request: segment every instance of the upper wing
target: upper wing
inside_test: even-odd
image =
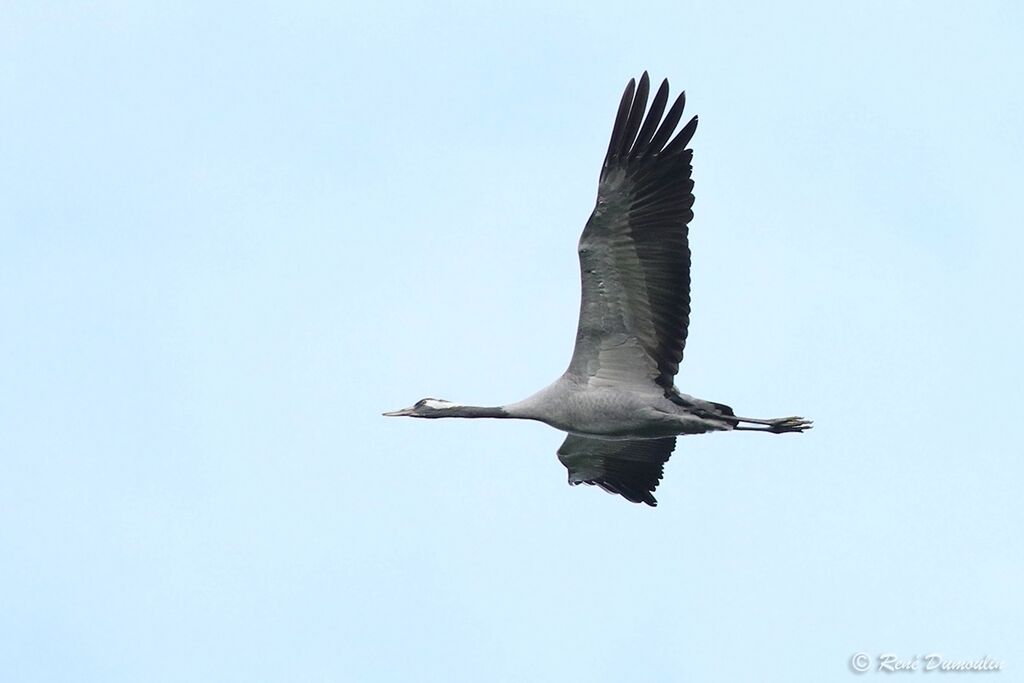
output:
[[[597,485],[608,492],[618,494],[633,502],[656,506],[657,502],[652,494],[662,477],[664,464],[669,458],[675,446],[676,437],[640,440],[600,440],[570,434],[557,452],[559,459],[568,470],[569,485],[586,484]]]
[[[696,116],[670,141],[685,105],[685,92],[679,96],[661,121],[668,97],[668,81],[662,83],[644,119],[650,80],[645,72],[635,90],[631,79],[623,95],[599,181],[598,201],[578,243],[582,282],[582,299],[575,351],[568,371],[591,383],[630,384],[650,387],[652,381],[669,390],[682,358],[689,318],[689,270],[688,223],[692,217],[691,149],[685,149],[697,127]]]

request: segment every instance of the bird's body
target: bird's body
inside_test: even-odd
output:
[[[648,392],[610,387],[588,387],[585,382],[577,378],[563,376],[554,383],[522,401],[504,406],[510,417],[541,421],[557,429],[573,434],[612,440],[633,439],[647,439],[731,429],[732,425],[724,415],[718,414],[712,403],[686,396],[677,397],[690,405],[677,403],[654,391]]]
[[[520,402],[489,408],[459,405],[437,399],[423,399],[410,408],[384,415],[422,417],[508,418],[538,420],[569,434],[557,454],[569,472],[570,484],[595,484],[632,501],[656,505],[653,493],[678,435],[734,430],[800,433],[812,424],[797,417],[768,420],[738,417],[729,406],[680,394],[673,385],[686,341],[690,313],[688,225],[692,217],[691,150],[686,148],[698,124],[695,116],[673,137],[686,100],[681,94],[662,118],[668,99],[668,83],[664,80],[645,116],[650,81],[644,72],[638,87],[631,79],[622,98],[599,181],[597,204],[579,241],[582,294],[578,330],[573,356],[565,373],[552,384]]]

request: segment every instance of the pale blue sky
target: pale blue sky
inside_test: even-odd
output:
[[[1021,444],[1021,182],[1024,177],[1024,13],[1018,3],[592,3],[527,3],[499,9],[472,4],[0,2],[0,678],[6,681],[815,681],[850,681],[849,658],[856,651],[1004,660],[1000,681],[1024,680],[1023,450]],[[430,396],[487,405],[519,399],[555,378],[569,361],[579,299],[575,240],[593,204],[598,170],[622,86],[644,69],[688,92],[688,112],[697,113],[692,327],[679,387],[751,415],[808,415],[817,427],[803,436],[719,434],[681,439],[652,510],[587,487],[570,489],[554,453],[562,435],[532,422],[388,420],[379,414]]]

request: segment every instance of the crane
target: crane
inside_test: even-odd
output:
[[[676,390],[674,379],[683,356],[690,315],[690,256],[687,227],[693,216],[692,150],[687,147],[696,129],[699,117],[695,116],[674,135],[685,105],[685,91],[667,108],[670,87],[664,79],[647,110],[650,82],[645,71],[638,83],[631,78],[622,95],[600,176],[596,205],[578,241],[582,296],[574,351],[567,370],[551,384],[523,400],[498,407],[471,406],[425,397],[410,407],[383,415],[423,418],[496,418],[536,420],[568,433],[556,455],[568,471],[568,483],[597,485],[632,502],[657,506],[653,493],[662,477],[663,468],[675,448],[677,436],[718,431],[756,431],[768,433],[800,433],[812,427],[812,422],[801,417],[766,419],[740,417],[727,405],[689,396]]]

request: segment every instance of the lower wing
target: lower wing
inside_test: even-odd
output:
[[[559,460],[568,469],[568,481],[570,485],[586,484],[599,486],[606,491],[620,495],[632,502],[656,506],[657,502],[652,494],[662,477],[664,464],[672,454],[676,441],[675,437],[639,440],[603,440],[570,434],[558,451]]]

